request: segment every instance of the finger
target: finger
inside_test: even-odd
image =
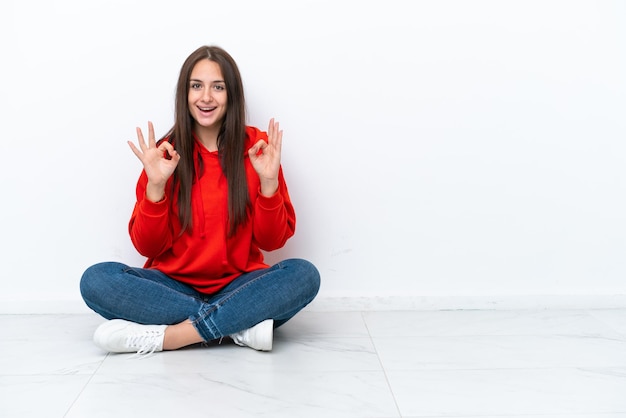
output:
[[[165,154],[167,154],[167,159],[172,160],[177,163],[180,159],[180,156],[175,149],[172,144],[166,141],[163,141],[163,142],[157,149]]]
[[[264,148],[267,147],[267,143],[263,140],[262,139],[258,141],[248,150],[249,156],[253,157],[256,156],[260,153],[261,153]]]
[[[157,149],[162,152],[167,154],[170,158],[174,158],[174,154],[177,154],[172,144],[166,141],[163,141],[159,147]]]
[[[282,146],[282,142],[283,132],[282,130],[278,130],[274,144],[273,144],[276,150],[280,153]]]
[[[175,149],[171,148],[172,149],[168,149],[167,152],[169,156],[170,157],[166,158],[172,161],[177,164],[181,157],[180,156]]]
[[[274,118],[272,118],[268,127],[268,142],[273,145],[275,143],[277,136],[280,131],[278,122],[276,122]]]
[[[278,124],[275,120],[275,118],[271,118],[268,128],[268,143],[273,144],[275,140],[276,135],[278,131]]]
[[[141,128],[137,127],[136,130],[138,141],[139,146],[141,149],[141,150],[145,152],[145,150],[147,147],[145,143],[145,142]]]
[[[151,121],[148,122],[149,136],[149,146],[152,147],[156,147],[156,145],[154,129],[153,125]]]
[[[280,134],[281,136],[282,134],[279,127],[279,123],[277,121],[274,125],[274,128],[272,138],[273,145],[274,145]]]
[[[282,132],[284,132],[280,129],[280,125],[279,122],[272,120],[274,122],[272,125],[271,133],[269,136],[269,141],[271,145],[278,148],[279,149],[281,145],[282,141]]]
[[[143,156],[142,152],[138,149],[132,141],[127,141],[128,144],[135,155],[141,160]]]

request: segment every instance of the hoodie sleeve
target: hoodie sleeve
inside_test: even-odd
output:
[[[165,197],[162,201],[155,203],[149,200],[145,197],[147,181],[147,176],[143,170],[136,187],[136,196],[137,200],[129,223],[129,232],[131,240],[137,251],[142,255],[149,258],[153,258],[159,255],[171,247],[173,242],[169,219],[170,213],[170,205],[167,193]]]
[[[270,197],[263,196],[260,191],[260,186],[257,192],[258,194],[254,206],[253,233],[255,241],[260,248],[266,251],[274,250],[282,247],[290,237],[294,236],[296,219],[294,209],[289,196],[286,184],[281,167],[279,174],[279,187],[276,193]]]

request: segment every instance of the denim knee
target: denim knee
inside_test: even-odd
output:
[[[80,280],[80,287],[79,285],[81,296],[86,302],[94,292],[95,282],[98,275],[93,273],[97,269],[97,265],[93,265],[95,266],[91,266],[84,271]]]
[[[84,301],[91,307],[92,303],[103,296],[104,290],[103,285],[113,269],[121,269],[124,265],[120,263],[112,262],[102,262],[91,266],[85,270],[81,278],[79,287],[81,295]]]
[[[297,278],[301,283],[301,288],[308,293],[308,303],[314,299],[319,291],[321,284],[321,276],[316,266],[307,260],[303,259],[289,259],[278,264],[286,264],[298,273],[294,278]]]

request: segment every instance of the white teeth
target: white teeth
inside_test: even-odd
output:
[[[209,111],[213,109],[214,108],[199,108],[200,110],[205,111]]]

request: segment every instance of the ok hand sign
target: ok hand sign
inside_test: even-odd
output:
[[[278,177],[281,157],[282,137],[283,131],[279,129],[279,123],[272,118],[269,123],[268,130],[268,141],[260,140],[248,150],[248,155],[253,166],[259,177],[261,184],[261,192],[263,195],[270,196],[274,194],[278,187]]]
[[[139,149],[130,141],[127,141],[132,151],[142,163],[148,177],[148,181],[156,185],[160,184],[164,185],[173,173],[180,159],[180,156],[169,142],[163,141],[157,148],[156,144],[154,130],[152,122],[148,122],[149,138],[146,145],[141,129],[136,127]],[[170,159],[166,158],[166,152]]]
[[[142,163],[148,179],[146,194],[149,199],[153,201],[158,201],[163,198],[166,182],[173,173],[180,159],[180,156],[169,142],[164,141],[157,147],[155,139],[153,124],[148,121],[148,131],[149,135],[148,142],[146,145],[141,129],[137,127],[137,133],[139,149],[130,141],[127,141],[132,151]]]

